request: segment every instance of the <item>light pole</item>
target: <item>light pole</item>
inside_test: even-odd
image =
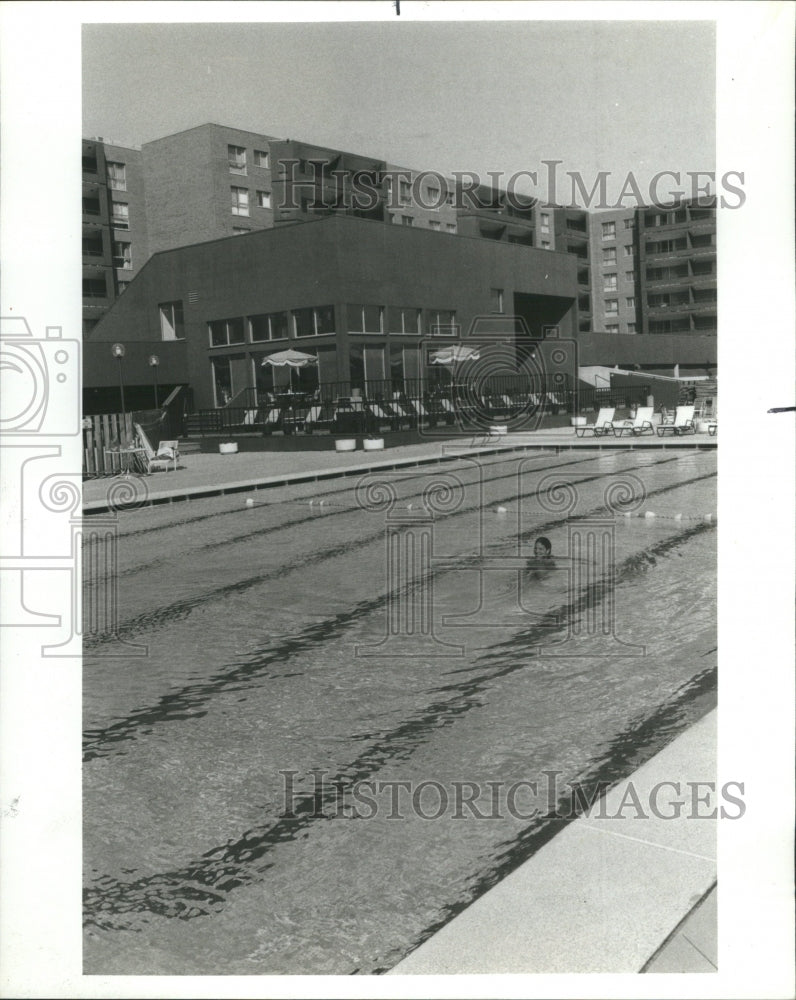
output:
[[[153,374],[154,400],[155,409],[158,409],[158,387],[157,372],[159,364],[159,360],[158,356],[153,354],[149,358],[149,365],[151,366]]]
[[[124,389],[123,376],[122,361],[125,355],[125,348],[123,344],[115,343],[112,348],[112,355],[117,358],[119,365],[119,377],[121,404],[122,418],[124,423],[126,411],[125,406]]]

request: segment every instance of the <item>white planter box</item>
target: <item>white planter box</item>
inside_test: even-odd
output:
[[[356,450],[356,439],[337,439],[335,442],[335,450],[339,452],[347,452]]]
[[[219,443],[219,452],[222,454],[234,454],[238,452],[238,444],[235,442],[226,442],[222,443]]]
[[[363,441],[363,447],[365,451],[384,450],[384,438],[371,439],[365,438]]]

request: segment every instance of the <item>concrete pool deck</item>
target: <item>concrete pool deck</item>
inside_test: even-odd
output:
[[[655,816],[649,807],[654,788],[662,782],[698,782],[716,781],[716,710],[712,711],[606,794],[604,809],[596,808],[565,826],[552,840],[389,971],[388,975],[488,974],[501,973],[672,973],[717,971],[716,907],[716,821],[692,818],[688,804],[678,819]],[[665,815],[673,810],[676,794],[658,798],[658,811]],[[648,818],[640,819],[634,805],[636,795]],[[700,807],[702,815],[712,810],[712,805]]]
[[[160,471],[148,475],[110,476],[84,481],[83,486],[83,510],[86,514],[107,512],[110,507],[108,494],[112,485],[127,482],[131,495],[123,498],[136,506],[172,502],[360,474],[368,472],[444,462],[467,456],[490,455],[540,449],[556,454],[568,449],[606,451],[642,449],[714,450],[718,439],[706,433],[675,436],[576,437],[571,427],[549,430],[501,435],[480,435],[429,441],[390,447],[388,437],[386,450],[364,452],[360,441],[357,451],[240,451],[234,455],[191,451],[181,456],[177,471]]]

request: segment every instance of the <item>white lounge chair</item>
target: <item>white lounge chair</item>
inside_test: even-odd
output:
[[[615,413],[615,407],[604,407],[600,408],[594,423],[590,425],[580,426],[575,426],[575,434],[579,437],[584,437],[587,432],[591,432],[594,436],[598,436],[611,433],[613,429],[613,421]]]
[[[687,406],[677,406],[672,418],[663,422],[657,429],[657,435],[661,437],[670,432],[676,435],[690,433],[695,433],[694,412],[695,408],[692,404]]]
[[[652,422],[653,411],[654,407],[639,407],[637,411],[635,419],[612,423],[612,428],[615,436],[622,436],[626,430],[636,436],[640,436],[646,433],[654,434],[654,430]]]
[[[174,471],[178,469],[179,451],[179,442],[175,440],[168,440],[160,441],[156,452],[152,447],[146,434],[140,424],[136,423],[135,427],[137,435],[145,452],[145,459],[147,467],[147,474],[158,468],[165,468],[167,472],[173,462]]]

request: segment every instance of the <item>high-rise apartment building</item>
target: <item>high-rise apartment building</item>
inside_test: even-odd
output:
[[[593,265],[592,284],[592,328],[595,332],[614,334],[635,334],[641,332],[639,317],[641,306],[638,287],[637,213],[635,207],[592,214],[590,218],[590,248]]]
[[[689,334],[715,335],[717,331],[717,287],[716,206],[715,197],[695,200],[683,200],[671,205],[644,208],[637,210],[639,258],[640,332],[647,334]]]

